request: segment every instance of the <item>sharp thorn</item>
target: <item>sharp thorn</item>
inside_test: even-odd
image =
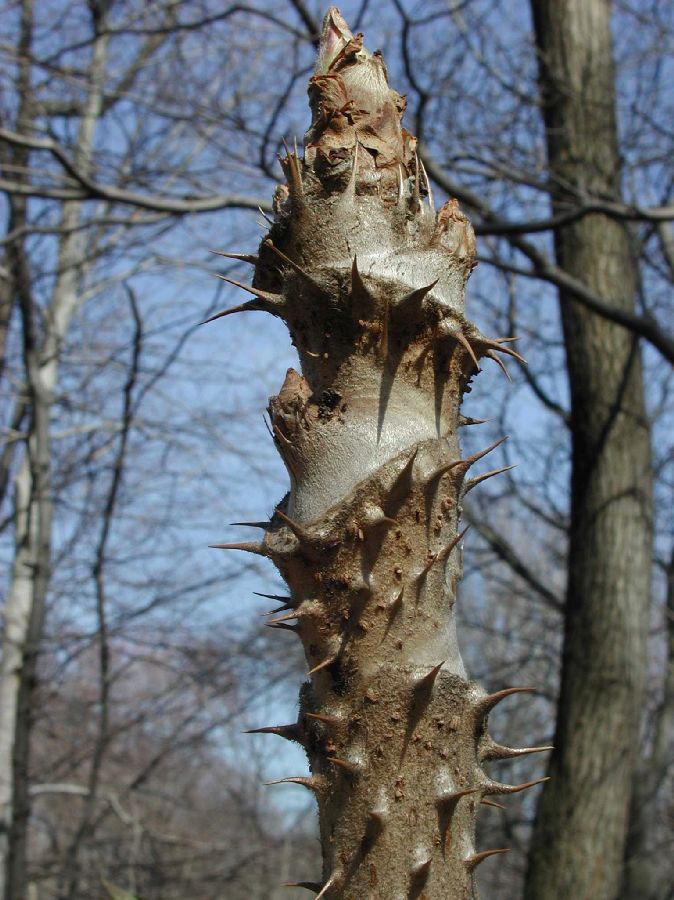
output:
[[[396,477],[388,493],[389,495],[387,499],[390,500],[401,498],[407,495],[413,484],[412,479],[414,465],[418,452],[418,444],[405,463]]]
[[[516,785],[512,785],[502,784],[498,782],[490,782],[483,787],[483,791],[486,795],[497,794],[513,794],[518,793],[550,780],[550,776],[546,776],[535,780]]]
[[[283,622],[278,623],[265,623],[265,627],[273,628],[276,629],[292,631],[294,633],[299,633],[299,625],[291,625],[287,623]]]
[[[287,621],[298,618],[298,612],[293,609],[293,610],[284,615],[272,620],[268,621],[266,624],[270,626],[278,624]]]
[[[212,250],[208,251],[219,256],[249,263],[256,266],[260,258],[257,255],[240,253],[233,253],[210,249]]]
[[[514,687],[501,690],[485,696],[478,699],[474,707],[475,717],[477,721],[481,721],[499,702],[512,695],[519,693],[535,693],[536,689],[528,687]]]
[[[308,543],[312,543],[316,541],[309,531],[286,515],[283,511],[277,508],[275,512],[276,514],[281,520],[293,533],[301,542]]]
[[[496,362],[499,366],[509,381],[512,382],[512,379],[504,363],[492,349],[489,349],[485,355]]]
[[[490,807],[496,808],[501,810],[505,810],[507,808],[502,804],[500,804],[494,801],[484,798],[479,802],[483,805]]]
[[[406,317],[414,315],[418,316],[421,311],[424,299],[427,295],[437,285],[439,278],[431,283],[415,290],[405,295],[396,302],[393,308],[393,314],[398,318],[402,318],[402,313]]]
[[[421,158],[419,158],[419,164],[423,173],[427,191],[429,204],[431,211],[435,211],[435,207],[434,200],[430,180],[426,171],[425,167]]]
[[[458,342],[462,345],[469,355],[479,373],[480,370],[479,361],[470,343],[460,330],[453,333],[453,335]]]
[[[489,761],[510,759],[532,754],[544,752],[550,752],[554,750],[553,745],[519,748],[512,748],[498,743],[490,739],[480,750],[479,757],[481,761]]]
[[[347,773],[352,777],[357,777],[361,772],[361,767],[358,765],[342,758],[328,756],[327,760]]]
[[[437,553],[434,562],[446,559],[454,548],[462,541],[470,527],[470,525],[468,525],[444,548]]]
[[[288,596],[282,595],[275,595],[259,592],[251,592],[257,596],[258,596],[284,603],[291,604],[294,598]]]
[[[340,725],[340,721],[337,717],[324,714],[306,712],[304,715],[309,718],[314,719],[324,724],[328,725],[332,727],[336,727]]]
[[[404,205],[404,181],[402,167],[399,163],[397,169],[398,196],[398,205]]]
[[[229,315],[245,311],[267,311],[256,301],[249,301],[243,304],[225,309],[224,309],[200,322],[199,325],[204,325],[212,322]]]
[[[510,848],[501,848],[497,849],[487,850],[472,855],[464,859],[464,864],[467,870],[471,871],[478,865],[486,859],[491,856],[508,852]]]
[[[435,682],[445,661],[442,662],[433,667],[429,672],[416,680],[413,687],[413,693],[415,702],[423,701],[429,699]]]
[[[527,363],[526,359],[521,355],[511,348],[501,345],[499,342],[495,341],[492,346],[495,351],[502,353],[509,356],[526,365]]]
[[[484,424],[491,420],[485,419],[480,419],[476,418],[468,417],[461,415],[459,418],[459,427]]]
[[[351,271],[351,293],[352,297],[358,300],[367,302],[368,306],[373,304],[373,297],[367,288],[360,273],[357,262],[357,256],[354,256]]]
[[[215,273],[216,277],[228,283],[238,287],[252,294],[261,300],[263,300],[275,307],[279,307],[283,305],[283,295],[277,294],[261,290],[249,285],[244,284],[221,274]]]
[[[210,549],[233,550],[239,550],[262,556],[269,556],[263,544],[251,542],[240,542],[238,543],[228,543],[208,545]]]
[[[335,654],[325,659],[309,670],[307,674],[312,675],[327,667],[336,661],[337,657],[337,654]]]
[[[266,521],[267,522],[232,522],[228,524],[231,526],[236,526],[256,528],[263,530],[268,530],[270,526],[270,522]]]
[[[265,246],[268,246],[278,257],[295,271],[317,287],[320,287],[310,274],[307,272],[298,264],[275,246],[271,239],[266,239],[264,242]]]
[[[300,742],[301,732],[297,723],[280,726],[271,726],[245,730],[243,734],[273,734],[294,742]]]
[[[515,468],[517,464],[513,464],[486,472],[479,476],[469,479],[466,483],[463,490],[463,495],[468,494],[467,493],[479,484],[488,479],[511,470]]]
[[[507,441],[509,436],[507,435],[493,443],[486,448],[473,454],[470,456],[465,458],[461,461],[465,466],[466,471],[476,462],[480,460]]]
[[[367,504],[361,512],[359,524],[361,528],[366,530],[384,525],[393,527],[400,524],[393,518],[386,516],[382,508],[374,504]]]
[[[475,788],[467,789],[442,795],[437,799],[436,804],[445,814],[451,814],[461,798],[481,791],[482,787],[477,787]]]
[[[294,607],[289,604],[284,604],[272,610],[266,611],[258,614],[263,617],[276,614],[283,612],[287,610],[294,609]]]
[[[296,784],[304,787],[316,794],[320,793],[325,787],[323,778],[312,776],[293,776],[267,782],[263,782],[265,786],[269,786],[281,784]]]
[[[262,208],[261,206],[257,206],[258,210],[264,219],[270,227],[273,227],[274,223],[272,219],[270,219]]]

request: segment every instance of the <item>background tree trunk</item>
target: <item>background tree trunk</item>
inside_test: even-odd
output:
[[[526,896],[532,900],[586,898],[613,900],[619,893],[633,774],[637,756],[644,695],[651,570],[653,518],[650,451],[640,356],[636,337],[577,305],[565,291],[559,293],[571,392],[572,467],[570,540],[561,687],[554,751],[549,773],[553,777],[542,793],[530,852]],[[588,194],[617,201],[621,191],[609,3],[604,0],[533,0],[554,213],[563,213]],[[554,232],[558,265],[620,309],[633,312],[639,282],[626,225],[599,215],[592,215]]]

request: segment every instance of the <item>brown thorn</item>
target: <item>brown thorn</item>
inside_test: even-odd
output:
[[[361,300],[365,300],[369,303],[373,303],[373,298],[363,281],[362,277],[358,268],[357,260],[357,256],[354,256],[351,269],[351,295]]]
[[[434,211],[435,207],[431,184],[427,173],[421,157],[418,161],[421,168],[425,181],[429,204],[431,211]]]
[[[550,752],[554,750],[554,746],[550,745],[533,747],[517,748],[512,748],[492,741],[481,750],[479,755],[481,761],[486,761],[503,760],[543,752]]]
[[[501,810],[505,810],[507,808],[503,804],[499,804],[494,801],[483,798],[480,802],[482,806],[483,805],[490,807],[496,808]]]
[[[466,470],[472,466],[476,462],[483,458],[508,440],[509,436],[507,435],[490,445],[486,448],[469,456],[460,461],[465,465]]]
[[[327,761],[328,761],[342,769],[352,777],[358,776],[361,772],[361,767],[345,759],[337,757],[327,757]]]
[[[231,550],[239,550],[262,556],[268,556],[267,552],[263,544],[250,542],[241,542],[237,543],[227,543],[211,545],[207,546],[212,549]]]
[[[284,253],[275,245],[271,239],[266,239],[263,244],[268,247],[284,262],[291,267],[294,271],[302,276],[317,287],[320,287],[310,274],[307,272],[298,264]]]
[[[550,776],[546,776],[535,780],[516,785],[509,785],[496,782],[489,782],[483,789],[485,794],[513,794],[518,793],[550,780]]]
[[[436,802],[437,806],[446,812],[452,812],[461,798],[481,791],[482,787],[478,787],[454,792],[440,796]]]
[[[395,304],[394,311],[407,310],[414,308],[418,303],[420,306],[426,296],[437,284],[440,279],[435,279],[433,282],[420,288],[416,289],[405,295]]]
[[[270,219],[262,208],[261,206],[257,206],[258,210],[264,219],[270,227],[273,227],[274,223],[272,219]]]
[[[283,161],[279,156],[279,161],[288,182],[288,186],[293,200],[297,200],[303,195],[303,186],[300,166],[297,154],[291,152],[284,137],[282,142],[286,153],[286,157]]]
[[[499,366],[509,381],[512,382],[512,379],[507,369],[507,368],[503,362],[494,351],[494,350],[489,349],[485,355],[496,362]]]
[[[283,305],[283,295],[260,290],[250,285],[246,285],[242,283],[216,272],[216,277],[228,283],[238,287],[275,306]]]
[[[511,348],[504,346],[495,340],[491,345],[494,350],[500,352],[513,358],[526,365],[527,363],[526,359],[520,354]]]
[[[323,790],[325,786],[322,778],[311,776],[294,776],[263,783],[267,786],[282,784],[298,784],[317,794]]]
[[[510,848],[502,848],[498,849],[486,850],[472,855],[465,859],[464,860],[464,864],[467,870],[471,871],[478,865],[486,859],[491,856],[504,853],[509,852]]]
[[[294,609],[285,615],[283,615],[266,623],[269,626],[275,625],[283,622],[298,618],[298,612]]]
[[[340,725],[340,720],[336,717],[323,714],[306,712],[304,715],[309,718],[314,719],[323,723],[324,724],[336,727]]]
[[[530,687],[512,687],[490,694],[478,699],[474,708],[476,719],[480,720],[486,716],[499,702],[512,695],[519,693],[535,693],[537,689]]]
[[[272,610],[266,611],[258,614],[263,617],[283,612],[287,610],[294,609],[295,607],[288,604],[284,604]]]
[[[465,485],[463,492],[463,496],[479,484],[488,479],[516,468],[516,464],[506,466],[492,470],[470,479]]]
[[[465,536],[471,525],[469,525],[460,533],[443,549],[439,551],[434,561],[441,561],[447,557],[451,552],[461,541]]]
[[[280,726],[270,726],[252,729],[248,729],[243,732],[245,734],[273,734],[291,741],[300,742],[301,731],[297,723]]]
[[[398,198],[398,205],[404,205],[404,181],[402,167],[399,163],[397,169]]]
[[[290,604],[293,598],[288,596],[282,595],[275,595],[253,591],[252,593],[258,596]]]
[[[232,253],[210,249],[209,252],[224,257],[249,263],[256,266],[260,258],[257,255],[240,253]]]
[[[469,355],[478,371],[480,371],[479,363],[471,344],[461,331],[453,332],[453,335],[458,342],[462,345]]]
[[[307,674],[312,675],[323,669],[335,662],[337,658],[337,654],[334,654],[321,662],[309,670]]]
[[[293,520],[278,508],[274,511],[281,520],[293,533],[299,540],[306,543],[310,543],[314,541],[314,539],[310,532],[301,525]]]
[[[222,310],[215,314],[200,322],[199,325],[204,325],[229,315],[245,311],[267,311],[255,301],[247,301],[249,302]]]
[[[431,669],[427,674],[416,680],[413,686],[413,692],[416,699],[422,699],[430,695],[434,684],[445,661],[444,660]]]
[[[265,623],[265,627],[273,628],[276,629],[292,631],[294,633],[299,633],[299,625],[292,625],[282,622],[274,624],[275,623]]]
[[[236,526],[256,528],[267,531],[271,524],[267,521],[265,522],[232,522],[228,524],[231,526]]]
[[[484,424],[491,420],[487,419],[480,419],[461,415],[459,418],[459,427]]]

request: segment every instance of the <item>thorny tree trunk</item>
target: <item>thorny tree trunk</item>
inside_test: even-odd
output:
[[[651,560],[652,498],[648,426],[637,340],[633,335],[590,313],[562,294],[561,307],[571,389],[572,452],[571,523],[562,682],[550,783],[542,794],[531,852],[526,895],[532,900],[618,897],[632,781],[638,747],[645,674]],[[554,212],[564,211],[585,194],[613,199],[620,196],[620,161],[617,142],[609,3],[605,0],[533,0],[550,168],[554,184]],[[620,308],[633,311],[638,280],[627,231],[623,224],[596,214],[560,230],[556,236],[557,259],[566,270]]]
[[[461,396],[481,357],[513,352],[501,341],[487,339],[464,315],[463,289],[475,259],[473,230],[453,200],[435,214],[415,151],[415,138],[399,126],[406,101],[389,87],[381,53],[369,54],[333,7],[326,16],[316,72],[309,85],[312,125],[306,136],[304,157],[290,151],[282,162],[288,182],[275,197],[276,220],[257,257],[252,300],[234,310],[265,310],[285,320],[299,353],[303,374],[290,370],[279,395],[269,401],[273,433],[290,475],[291,489],[268,525],[263,543],[217,545],[266,555],[275,562],[291,589],[272,625],[295,630],[303,642],[312,680],[302,688],[298,723],[265,729],[298,741],[306,748],[312,777],[285,779],[313,790],[318,802],[323,859],[323,883],[312,886],[320,897],[442,900],[475,897],[474,867],[497,850],[475,850],[475,817],[484,798],[525,788],[498,784],[482,768],[483,762],[528,752],[496,746],[485,730],[489,710],[517,687],[491,695],[467,679],[455,636],[454,607],[460,568],[458,521],[462,496],[492,472],[466,480],[467,469],[491,449],[461,460],[457,436]]]
[[[30,811],[29,785],[30,734],[33,722],[34,695],[50,571],[52,506],[50,476],[50,444],[49,419],[59,372],[61,348],[79,301],[88,250],[85,235],[77,230],[83,208],[79,202],[64,203],[61,225],[64,235],[59,247],[58,272],[45,325],[45,336],[41,343],[36,330],[37,317],[25,250],[20,237],[10,248],[12,284],[21,310],[26,391],[30,406],[27,448],[15,478],[16,548],[12,576],[4,611],[5,624],[0,672],[0,896],[7,900],[23,900],[26,894],[26,856],[28,823]],[[93,42],[89,84],[79,129],[76,162],[85,172],[90,169],[95,126],[101,110],[102,86],[108,38],[100,33]],[[32,5],[24,0],[24,29],[29,33],[32,26]]]

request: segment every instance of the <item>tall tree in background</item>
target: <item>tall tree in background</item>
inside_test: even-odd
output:
[[[551,779],[541,795],[530,853],[526,895],[530,899],[587,897],[612,899],[619,895],[633,779],[638,756],[646,674],[646,643],[649,624],[653,527],[652,484],[649,432],[638,339],[632,333],[579,306],[567,291],[559,291],[571,395],[572,474],[567,587],[561,681]],[[615,80],[608,0],[535,0],[532,5],[537,43],[554,215],[565,214],[588,196],[620,202],[622,188],[615,105]],[[639,280],[627,225],[601,215],[589,215],[555,230],[555,252],[560,267],[620,311],[635,312]]]

